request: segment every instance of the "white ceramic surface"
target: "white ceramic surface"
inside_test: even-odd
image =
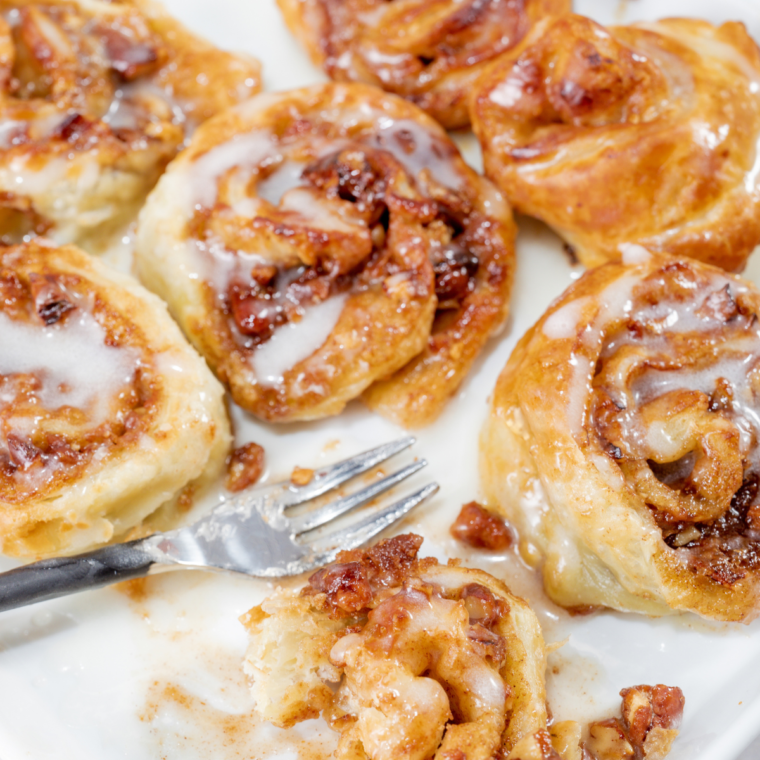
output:
[[[105,589],[0,615],[0,759],[5,760],[231,760],[239,758],[319,758],[328,756],[335,736],[318,720],[286,732],[256,722],[240,666],[247,639],[237,618],[271,589],[268,584],[245,578],[188,572],[155,577],[125,589]],[[687,698],[683,729],[671,756],[673,760],[735,760],[760,729],[760,621],[749,626],[708,623],[690,615],[654,620],[639,616],[607,612],[573,619],[545,599],[536,578],[511,554],[499,558],[463,551],[446,531],[461,504],[477,497],[477,440],[490,391],[515,342],[581,270],[570,266],[556,237],[542,225],[520,218],[519,265],[509,325],[490,345],[454,401],[435,425],[420,432],[414,452],[398,458],[399,466],[415,455],[427,457],[432,464],[413,480],[417,486],[435,478],[443,486],[439,494],[401,526],[425,535],[424,553],[442,557],[459,555],[501,577],[534,604],[549,642],[568,640],[550,659],[549,700],[557,719],[601,717],[619,706],[619,689],[638,682],[679,685]],[[226,48],[249,51],[263,60],[266,89],[284,89],[323,80],[285,28],[273,0],[168,0],[169,9],[194,29]],[[284,478],[296,464],[313,467],[398,436],[401,431],[355,404],[341,417],[315,424],[276,427],[261,425],[234,409],[239,442],[254,440],[266,447],[269,478]],[[760,4],[755,0],[576,0],[577,10],[605,23],[687,14],[715,20],[744,19],[756,39],[760,39]],[[459,138],[468,159],[477,167],[479,156],[471,135]],[[754,257],[747,276],[760,283],[760,260]],[[760,756],[758,747],[744,758]]]

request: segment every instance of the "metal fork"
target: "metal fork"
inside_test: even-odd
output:
[[[425,460],[417,461],[350,495],[295,516],[288,516],[287,510],[324,494],[374,467],[413,444],[416,439],[408,437],[379,447],[316,471],[308,484],[297,486],[288,481],[251,489],[225,501],[192,525],[130,542],[112,545],[81,555],[43,560],[0,574],[0,611],[167,570],[178,569],[220,570],[270,578],[300,574],[333,561],[339,551],[357,548],[399,520],[418,504],[438,490],[438,484],[433,483],[345,528],[309,540],[304,535],[367,503],[427,465]]]

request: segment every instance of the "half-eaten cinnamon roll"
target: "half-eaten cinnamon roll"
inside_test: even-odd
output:
[[[367,551],[344,552],[338,561],[313,575],[301,593],[281,591],[241,618],[252,637],[244,667],[252,679],[259,714],[278,725],[289,726],[323,712],[341,736],[336,757],[378,760],[416,760],[462,758],[486,760],[503,751],[505,756],[524,737],[546,730],[547,717],[544,686],[545,650],[537,619],[524,601],[512,595],[502,583],[483,571],[440,565],[433,559],[416,559],[422,538],[410,534],[384,541]]]

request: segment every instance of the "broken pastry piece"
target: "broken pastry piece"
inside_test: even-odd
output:
[[[679,732],[685,701],[680,689],[659,684],[654,686],[640,685],[624,689],[619,693],[622,697],[621,717],[595,721],[585,727],[575,721],[566,721],[552,724],[548,730],[554,754],[546,751],[545,736],[543,743],[532,737],[516,748],[512,760],[537,760],[665,760]]]
[[[615,718],[591,723],[588,728],[588,739],[580,746],[598,760],[663,760],[669,753],[673,743],[678,735],[684,706],[684,698],[680,689],[659,684],[654,686],[640,685],[624,689],[620,693],[623,698],[621,719]],[[575,760],[570,756],[566,760]],[[578,753],[578,760],[583,756]]]
[[[23,245],[0,248],[0,532],[2,552],[23,558],[80,552],[120,538],[160,514],[163,528],[172,521],[174,503],[184,488],[193,490],[219,477],[230,442],[230,432],[221,386],[169,317],[165,305],[130,277],[117,273],[72,246],[57,248],[40,240]]]
[[[486,3],[474,0],[396,0],[392,3],[380,0],[277,0],[288,26],[306,47],[314,63],[322,67],[333,80],[366,82],[402,96],[424,110],[449,130],[468,126],[467,96],[474,81],[492,59],[517,44],[537,21],[547,16],[569,13],[571,0],[492,0]]]
[[[458,388],[484,344],[506,319],[513,267],[515,229],[509,208],[493,185],[468,167],[443,129],[413,104],[364,84],[326,84],[287,92],[262,94],[204,124],[161,179],[141,213],[136,248],[136,264],[142,281],[166,300],[175,317],[241,407],[266,420],[280,422],[315,419],[339,413],[349,401],[362,395],[371,408],[410,428],[432,422]]]
[[[279,726],[288,726],[323,713],[341,737],[336,757],[343,759],[401,760],[452,759],[485,760],[509,751],[524,737],[547,728],[544,677],[546,653],[537,619],[524,601],[512,595],[504,584],[482,571],[438,564],[434,559],[417,559],[421,537],[405,535],[384,541],[366,551],[344,552],[335,563],[315,573],[301,592],[280,591],[241,618],[251,637],[245,664],[260,715]]]
[[[517,211],[542,219],[570,244],[584,265],[589,267],[621,258],[623,243],[637,243],[655,251],[696,258],[731,271],[740,271],[760,239],[760,188],[757,143],[760,136],[760,51],[741,23],[731,22],[716,27],[705,21],[679,18],[606,28],[583,16],[569,15],[540,21],[516,48],[500,56],[475,85],[471,106],[472,125],[483,147],[485,172],[503,190]]]
[[[685,609],[715,620],[750,622],[760,613],[760,335],[760,293],[751,283],[695,260],[680,260],[631,245],[620,263],[611,263],[587,272],[551,305],[543,317],[521,339],[498,380],[481,440],[481,479],[489,504],[498,508],[520,532],[522,556],[542,569],[545,589],[552,600],[565,607],[598,605],[656,616]]]
[[[59,242],[101,246],[115,227],[130,218],[195,126],[217,112],[254,94],[260,87],[259,65],[255,60],[226,53],[194,35],[165,13],[157,3],[141,0],[96,3],[89,0],[1,0],[0,11],[0,240],[5,244],[17,243],[43,233]]]
[[[537,619],[525,602],[513,595],[501,582],[485,572],[416,558],[422,539],[412,533],[384,541],[369,549],[341,553],[336,562],[315,573],[301,592],[280,591],[240,618],[251,636],[245,664],[260,716],[283,728],[322,714],[340,735],[337,760],[585,760],[662,760],[675,737],[684,702],[680,690],[662,686],[625,688],[622,720],[602,721],[586,730],[573,721],[548,725],[545,688],[546,652]]]

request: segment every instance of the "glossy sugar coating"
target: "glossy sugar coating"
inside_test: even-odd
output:
[[[570,15],[540,22],[515,49],[499,57],[475,85],[471,102],[472,125],[483,147],[485,172],[505,193],[517,210],[542,219],[570,244],[586,267],[621,258],[623,243],[639,243],[654,251],[692,257],[737,272],[760,240],[760,197],[758,151],[760,136],[760,51],[740,22],[729,22],[717,27],[699,20],[673,19],[606,28],[587,18]]]

